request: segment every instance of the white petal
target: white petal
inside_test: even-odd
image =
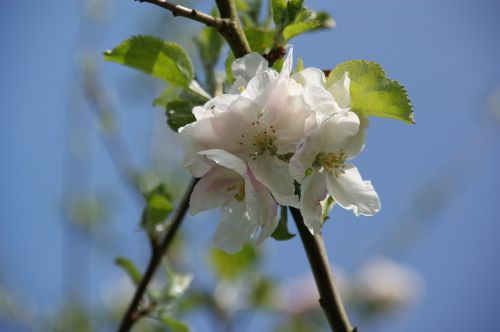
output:
[[[292,73],[293,59],[293,49],[294,48],[290,47],[286,58],[284,62],[280,73],[280,78],[278,79],[282,80],[290,77],[291,71]]]
[[[313,174],[305,178],[302,184],[301,193],[300,210],[305,224],[313,235],[318,234],[321,229],[321,225],[322,207],[321,203],[326,197],[327,193],[325,172],[314,172]]]
[[[223,207],[221,210],[221,219],[217,227],[214,239],[216,246],[225,251],[231,253],[238,251],[254,234],[257,226],[250,218],[245,209],[245,204],[235,201],[234,203]]]
[[[323,123],[316,134],[319,143],[322,147],[324,152],[330,152],[337,153],[340,149],[345,150],[346,147],[351,139],[358,133],[360,121],[358,117],[354,112],[346,111],[341,111],[343,112],[336,113]]]
[[[300,161],[302,154],[303,154],[305,145],[303,144],[299,146],[299,147],[290,160],[289,165],[289,170],[290,174],[297,182],[302,183],[302,182],[304,178],[307,167]],[[312,164],[313,160],[309,163]],[[312,165],[307,165],[310,166]]]
[[[310,67],[302,70],[302,71],[292,74],[292,78],[305,87],[313,86],[318,87],[324,87],[326,82],[324,72],[318,68]]]
[[[337,81],[334,82],[326,88],[333,94],[335,99],[341,108],[350,108],[350,89],[349,91],[350,83],[350,79],[348,75],[348,72],[344,72],[343,77]]]
[[[208,147],[203,146],[203,140],[199,139],[200,134],[205,128],[205,132],[209,135],[212,130],[210,123],[206,120],[202,120],[179,129],[179,133],[180,141],[184,151],[183,162],[183,167],[187,169],[196,177],[201,177],[213,167],[213,163],[209,161],[197,153],[199,151]]]
[[[366,129],[369,125],[369,121],[367,117],[358,115],[360,122],[359,131],[349,140],[344,148],[344,150],[348,156],[347,160],[353,159],[357,155],[361,153],[365,146]]]
[[[234,95],[238,95],[244,91],[249,81],[249,80],[241,76],[239,77],[237,77],[231,86],[228,91],[228,94]]]
[[[290,175],[287,163],[267,154],[265,154],[249,159],[249,166],[258,181],[265,185],[271,192],[274,198],[280,205],[298,207],[298,196],[294,194],[295,190],[293,179]]]
[[[252,100],[257,104],[261,106],[264,105],[270,94],[278,78],[278,74],[275,70],[270,68],[263,71],[259,73],[254,77],[250,80],[245,90],[240,94],[243,96]]]
[[[334,114],[341,111],[341,109],[333,97],[331,93],[322,87],[318,86],[307,86],[304,90],[304,96],[305,100],[309,105],[316,113],[318,122],[319,125]]]
[[[219,165],[228,169],[232,170],[237,173],[244,178],[246,171],[247,167],[245,163],[240,159],[236,156],[226,151],[218,149],[210,149],[208,150],[200,151],[199,154],[204,156],[213,161]]]
[[[238,98],[238,96],[229,94],[222,94],[213,98],[208,101],[202,106],[197,106],[193,108],[193,113],[198,121],[199,120],[210,117],[214,116],[216,114],[227,111],[230,104]]]
[[[233,197],[235,193],[234,191],[229,191],[228,187],[238,184],[243,184],[243,178],[233,171],[222,167],[216,166],[201,178],[194,188],[190,198],[190,206],[189,211],[191,215],[217,207],[220,207],[228,203]]]
[[[245,178],[245,200],[248,212],[252,220],[259,225],[264,225],[276,218],[277,214],[277,205],[271,195],[270,191],[261,183],[257,180],[250,169],[248,169]]]
[[[248,81],[257,74],[262,71],[268,68],[268,64],[267,60],[263,57],[259,53],[253,52],[235,60],[233,62],[231,65],[232,73],[235,78],[240,77],[244,78]]]
[[[379,211],[381,207],[379,198],[370,181],[363,181],[359,172],[355,166],[346,163],[344,173],[338,173],[338,177],[330,173],[327,174],[327,186],[329,192],[339,205],[348,210],[352,210],[356,216],[361,215],[369,216],[373,215]]]

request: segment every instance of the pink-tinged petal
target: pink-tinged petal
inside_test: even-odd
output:
[[[363,181],[359,172],[355,166],[346,163],[344,172],[335,174],[329,173],[327,175],[327,187],[329,192],[338,204],[344,208],[353,211],[356,216],[360,215],[371,216],[378,212],[381,207],[380,201],[378,195],[375,191],[370,181]]]
[[[242,177],[244,177],[247,169],[246,165],[241,159],[234,155],[226,151],[218,149],[208,149],[210,150],[200,151],[199,154],[204,156],[209,159],[213,161],[217,164],[233,171],[240,175]]]
[[[325,76],[323,71],[317,68],[311,67],[303,69],[302,71],[293,74],[291,77],[303,86],[306,87],[320,87],[324,88],[326,81]]]
[[[293,179],[290,175],[287,163],[278,159],[274,156],[270,156],[269,154],[263,154],[249,160],[249,166],[258,181],[265,185],[271,192],[274,198],[280,205],[298,207],[298,197],[295,193],[295,188]]]
[[[301,187],[301,193],[300,210],[305,224],[313,235],[320,233],[321,227],[322,207],[321,203],[326,197],[327,193],[325,171],[322,172],[315,172],[311,175],[305,178]]]
[[[342,78],[334,82],[326,88],[330,91],[341,108],[348,109],[350,108],[350,79],[348,75],[348,72],[344,72],[344,74]]]
[[[282,154],[295,151],[296,147],[301,139],[308,135],[313,129],[316,124],[316,117],[309,105],[305,102],[303,94],[303,88],[293,80],[289,79],[278,84],[274,89],[264,108],[263,113],[259,121],[265,127],[269,128],[272,126],[275,131],[276,145],[278,149],[278,153]]]
[[[221,219],[217,227],[214,237],[215,246],[229,253],[233,253],[241,249],[242,246],[251,239],[257,228],[257,224],[252,220],[246,211],[245,204],[233,200],[232,204],[225,206],[221,209]]]
[[[208,101],[202,106],[197,106],[193,108],[193,113],[198,121],[199,120],[206,118],[212,117],[217,114],[222,112],[226,112],[230,104],[236,100],[239,96],[228,94],[222,94],[213,98]]]
[[[251,170],[249,168],[245,176],[245,200],[248,212],[252,220],[256,222],[259,225],[264,225],[269,222],[271,222],[277,215],[277,205],[271,195],[270,191],[261,183],[257,180]]]
[[[190,206],[189,211],[192,216],[200,212],[225,205],[232,199],[235,194],[235,190],[227,190],[232,186],[243,184],[243,178],[235,172],[225,168],[216,166],[201,178],[194,188],[190,198]]]

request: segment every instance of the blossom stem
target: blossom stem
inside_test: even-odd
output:
[[[335,285],[332,271],[329,264],[329,261],[321,233],[313,236],[305,225],[301,214],[299,210],[294,208],[289,208],[294,219],[302,241],[316,282],[320,296],[319,302],[327,318],[333,332],[357,332],[356,328],[353,329],[343,305],[340,295]]]
[[[229,45],[231,49],[237,58],[251,52],[251,50],[247,39],[241,27],[234,0],[215,0],[220,13],[221,17],[216,17],[197,10],[174,4],[166,0],[135,0],[141,2],[146,2],[163,8],[170,11],[175,16],[182,16],[214,28],[222,35]]]
[[[185,216],[189,206],[189,201],[191,194],[198,179],[193,178],[187,188],[175,214],[173,220],[160,244],[157,246],[153,246],[153,249],[151,257],[145,272],[136,290],[133,298],[124,316],[123,317],[118,332],[124,332],[129,331],[133,325],[142,315],[144,311],[139,308],[141,301],[154,274],[161,262],[161,259],[168,249]]]

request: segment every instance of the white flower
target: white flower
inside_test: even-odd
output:
[[[369,181],[363,181],[356,167],[346,162],[356,156],[360,151],[358,145],[353,145],[352,141],[359,129],[359,118],[355,113],[343,110],[334,114],[323,122],[316,132],[308,137],[292,158],[290,162],[290,171],[296,180],[301,183],[301,194],[300,209],[306,225],[313,234],[319,233],[321,225],[321,201],[326,198],[328,192],[340,206],[353,211],[357,215],[371,216],[380,210],[380,202],[377,194]]]
[[[279,157],[295,151],[298,143],[315,128],[316,122],[315,114],[304,100],[302,86],[289,77],[291,68],[291,51],[280,74],[272,69],[265,69],[252,78],[243,92],[238,97],[220,97],[209,102],[213,110],[208,116],[197,116],[199,120],[182,128],[180,134],[185,149],[184,164],[195,176],[202,176],[211,169],[214,163],[199,153],[205,150],[217,149],[226,151],[236,156],[249,166],[256,179],[269,188],[276,201],[282,205],[298,207],[298,201],[293,182],[288,170],[288,164]]]
[[[268,189],[256,179],[252,172],[244,162],[235,156],[225,151],[213,149],[201,152],[204,156],[218,164],[205,174],[196,185],[190,198],[190,213],[194,214],[217,207],[221,207],[221,219],[216,231],[214,241],[217,246],[228,252],[235,252],[254,235],[258,227],[263,227],[256,242],[259,244],[272,234],[277,224],[277,206]]]
[[[416,301],[422,290],[423,286],[423,281],[421,275],[415,270],[382,257],[379,257],[368,262],[360,268],[354,289],[356,290],[356,298],[370,310],[377,310],[388,312],[393,312]]]

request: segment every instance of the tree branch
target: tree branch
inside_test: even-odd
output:
[[[302,241],[317,285],[320,296],[319,302],[329,322],[332,331],[339,332],[355,332],[358,330],[352,328],[338,292],[334,283],[333,274],[331,270],[321,234],[313,236],[305,225],[301,214],[299,210],[294,208],[290,208],[291,213],[295,221]]]
[[[171,3],[170,1],[164,0],[134,0],[137,1],[150,3],[163,8],[172,12],[173,16],[182,16],[199,22],[216,29],[224,38],[237,58],[251,52],[250,46],[242,29],[240,24],[235,5],[233,0],[216,0],[217,5],[221,16],[221,18],[215,17],[200,11]]]
[[[123,317],[118,332],[124,332],[129,331],[133,325],[141,315],[142,312],[139,308],[140,303],[155,272],[161,262],[162,257],[168,249],[178,229],[181,224],[188,209],[190,196],[198,179],[193,178],[185,192],[184,196],[180,202],[177,210],[172,222],[159,246],[153,248],[152,254],[146,270],[137,288],[133,298],[124,316]]]

